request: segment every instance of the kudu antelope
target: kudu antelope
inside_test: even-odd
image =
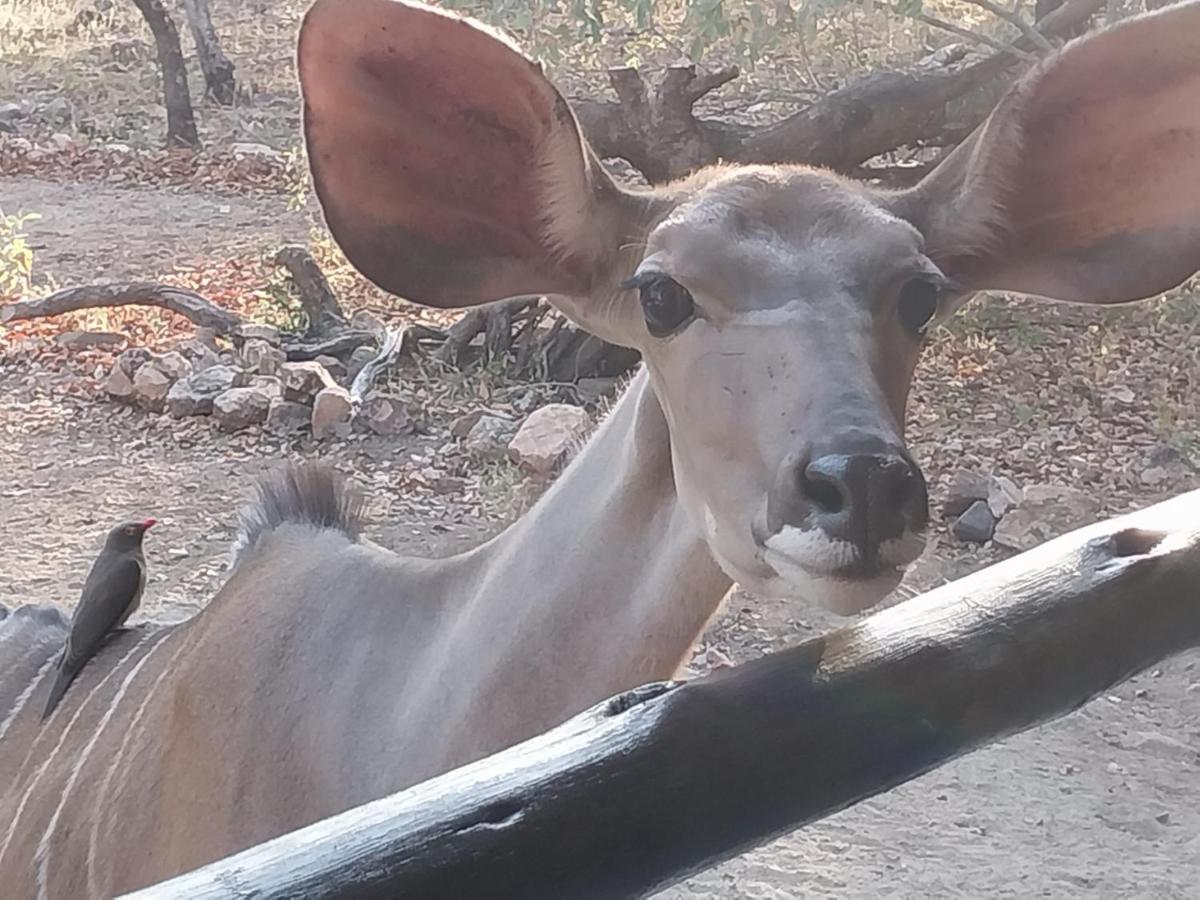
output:
[[[782,592],[853,613],[882,599],[921,549],[927,502],[922,477],[901,439],[907,394],[924,335],[977,289],[1002,289],[1079,302],[1118,303],[1177,286],[1200,264],[1200,2],[1171,7],[1070,45],[1011,89],[985,124],[915,188],[891,193],[804,166],[716,167],[669,186],[633,192],[614,185],[581,136],[567,103],[536,67],[501,37],[453,15],[393,0],[317,0],[303,20],[298,55],[308,156],[329,227],[351,262],[387,291],[427,304],[458,308],[517,294],[548,292],[563,311],[599,336],[640,349],[646,363],[589,443],[532,511],[487,544],[447,560],[404,559],[357,539],[353,504],[322,470],[296,470],[267,486],[228,581],[204,611],[180,627],[137,630],[112,642],[86,670],[45,728],[38,718],[64,621],[40,609],[14,612],[0,631],[0,877],[6,898],[103,896],[156,881],[525,739],[613,692],[672,675],[735,580],[756,592]]]

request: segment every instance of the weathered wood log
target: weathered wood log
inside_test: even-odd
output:
[[[655,684],[621,695],[532,740],[379,801],[356,808],[164,883],[127,895],[128,900],[171,898],[304,898],[485,897],[621,898],[644,895],[758,844],[896,786],[970,750],[1075,710],[1102,691],[1170,655],[1200,644],[1200,490],[1125,517],[1089,527],[797,647],[684,684]]]
[[[353,380],[349,393],[352,405],[356,411],[360,408],[366,397],[367,392],[372,388],[378,379],[405,351],[410,343],[407,339],[410,332],[404,328],[388,329],[381,340],[379,352],[364,364]]]
[[[61,290],[43,298],[17,301],[0,308],[0,323],[8,323],[40,317],[53,316],[89,308],[107,308],[130,305],[147,305],[160,307],[183,316],[200,326],[208,327],[224,337],[236,334],[244,322],[239,316],[214,304],[204,297],[191,291],[154,282],[120,282],[77,287]]]
[[[886,70],[872,72],[818,99],[808,107],[769,126],[742,126],[696,117],[691,108],[700,95],[737,75],[726,71],[708,80],[686,67],[671,67],[656,91],[649,91],[635,70],[621,68],[609,73],[617,101],[583,98],[571,100],[582,130],[601,157],[625,158],[653,183],[679,177],[702,165],[722,160],[745,163],[795,162],[826,166],[845,172],[878,155],[900,147],[929,143],[941,145],[959,142],[985,118],[1009,81],[1007,77],[1026,54],[1040,48],[1024,34],[1012,44],[1020,56],[1004,50],[950,68],[940,63],[940,56],[906,71]],[[1102,7],[1105,0],[1068,0],[1038,23],[1037,30],[1043,37],[1058,38],[1075,31]]]
[[[276,252],[273,262],[286,270],[297,292],[301,307],[308,321],[308,326],[305,335],[306,339],[322,339],[331,337],[350,329],[350,324],[318,263],[304,246],[297,245],[285,245]]]

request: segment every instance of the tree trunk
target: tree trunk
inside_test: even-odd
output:
[[[189,26],[197,49],[197,53],[205,81],[207,94],[219,105],[232,106],[236,98],[235,67],[222,50],[212,21],[208,0],[183,0]]]
[[[1092,698],[1162,659],[1200,644],[1200,490],[1122,518],[1090,526],[824,636],[695,681],[651,684],[617,696],[538,737],[399,793],[333,816],[177,878],[127,895],[122,900],[272,898],[301,897],[324,900],[387,898],[545,897],[560,900],[639,897],[910,780],[972,750],[1076,710]]]
[[[154,37],[162,75],[164,100],[167,114],[167,145],[195,148],[200,147],[187,80],[186,70],[177,29],[161,0],[133,0],[134,4],[142,14]]]

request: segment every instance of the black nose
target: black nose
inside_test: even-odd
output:
[[[926,488],[920,471],[907,457],[897,453],[838,455],[823,455],[807,464],[799,475],[799,488],[811,517],[829,534],[849,541],[865,552],[872,553],[881,541],[901,536],[907,529],[924,527],[927,516]]]

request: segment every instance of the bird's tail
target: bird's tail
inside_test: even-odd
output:
[[[77,672],[65,666],[65,650],[56,667],[56,675],[42,717],[42,721],[47,720],[61,700],[66,691],[74,679]]]

